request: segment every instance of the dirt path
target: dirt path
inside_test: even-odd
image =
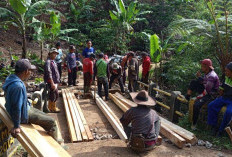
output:
[[[215,150],[209,149],[204,148],[206,147],[194,146],[190,147],[192,148],[187,148],[179,149],[174,145],[164,141],[161,146],[157,146],[155,149],[148,153],[137,154],[127,148],[125,143],[119,139],[116,133],[113,129],[108,121],[92,99],[80,99],[78,100],[88,124],[90,128],[93,132],[98,135],[102,135],[111,134],[114,139],[95,140],[91,142],[70,143],[70,139],[68,131],[66,119],[64,111],[63,101],[61,96],[58,101],[58,106],[62,112],[57,114],[49,114],[58,120],[60,125],[62,136],[65,140],[65,144],[69,147],[68,151],[72,156],[77,157],[86,157],[91,156],[91,157],[95,156],[104,157],[126,156],[128,157],[132,156],[161,157],[180,157],[184,156],[191,157],[211,157],[228,156],[226,157],[232,156],[232,151],[223,151],[223,152]],[[112,110],[116,115],[119,119],[123,113],[111,100],[106,102]],[[80,81],[79,85],[82,85],[82,80],[78,80]]]

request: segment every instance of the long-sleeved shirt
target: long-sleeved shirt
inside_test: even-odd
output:
[[[45,62],[44,71],[44,81],[47,83],[51,83],[51,81],[52,79],[55,84],[61,83],[60,82],[60,77],[57,65],[55,61],[50,59],[49,59]]]
[[[208,94],[212,94],[217,92],[218,91],[220,82],[219,79],[218,75],[216,74],[214,70],[211,71],[202,78],[200,76],[199,80],[203,81],[203,83]]]
[[[146,76],[150,69],[150,65],[151,63],[150,58],[151,57],[147,56],[143,59],[142,68],[142,75],[145,76]]]
[[[130,108],[127,112],[126,111],[120,120],[123,126],[128,126],[131,122],[132,128],[132,134],[142,134],[146,136],[149,138],[154,137],[155,133],[155,130],[154,123],[159,120],[159,117],[155,111],[143,105],[139,105],[138,107],[134,107]],[[150,135],[149,133],[150,130]],[[149,134],[148,136],[146,135]],[[152,130],[151,128],[152,126]]]
[[[100,77],[107,77],[109,80],[109,67],[105,60],[103,59],[99,59],[95,64],[94,68],[94,72],[95,76]]]
[[[68,53],[67,56],[66,61],[67,59],[67,63],[68,69],[72,69],[76,67],[77,66],[76,61],[76,57],[75,53]]]
[[[138,75],[139,71],[138,61],[136,57],[134,57],[129,61],[128,68],[128,78],[131,79],[137,80],[138,79]]]
[[[93,74],[93,61],[90,59],[89,58],[85,58],[83,61],[83,71],[84,73],[89,72],[92,76]]]

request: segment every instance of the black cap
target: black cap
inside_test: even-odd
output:
[[[76,49],[74,45],[70,45],[69,48],[71,50],[75,50]]]
[[[99,53],[98,56],[99,58],[103,58],[104,57],[104,53]]]
[[[93,53],[91,53],[89,57],[90,58],[94,58],[95,60],[95,54]]]
[[[227,64],[226,67],[228,69],[231,71],[232,71],[232,62],[231,62]]]
[[[18,72],[22,72],[28,70],[35,70],[36,69],[35,65],[32,65],[28,59],[21,59],[17,61],[15,67],[15,71]]]
[[[61,44],[62,43],[58,42],[56,43],[56,47],[61,46]]]

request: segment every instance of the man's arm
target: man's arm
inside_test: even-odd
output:
[[[108,81],[110,77],[109,64],[107,64],[107,68],[106,71],[107,69],[107,73]]]
[[[123,126],[128,126],[132,120],[132,118],[133,108],[131,108],[125,112],[120,120],[120,122],[121,122]]]
[[[209,77],[208,80],[205,85],[205,90],[206,88],[207,93],[210,93],[213,88],[215,85],[215,83],[213,82],[215,82],[213,77]]]
[[[48,79],[47,82],[48,83],[50,83],[51,84],[51,88],[54,89],[55,87],[52,76],[51,65],[51,61],[50,60],[46,62],[45,70],[47,74]]]

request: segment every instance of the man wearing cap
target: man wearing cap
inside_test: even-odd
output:
[[[90,56],[90,54],[95,53],[95,50],[92,46],[92,41],[90,40],[88,40],[86,41],[87,47],[83,50],[82,55],[82,59],[87,58],[91,57]]]
[[[63,55],[61,47],[61,43],[59,42],[56,43],[56,48],[58,52],[58,54],[55,59],[55,61],[57,65],[60,77],[60,81],[61,83],[62,69],[62,59]]]
[[[155,145],[159,134],[160,128],[160,122],[159,117],[156,112],[152,109],[150,107],[156,105],[155,101],[151,98],[145,90],[143,90],[139,92],[134,92],[130,93],[131,96],[133,100],[139,106],[135,107],[131,107],[128,111],[126,111],[120,120],[126,133],[129,140],[129,143],[132,149],[139,151],[151,150]]]
[[[148,79],[149,75],[150,65],[151,63],[150,58],[146,52],[142,52],[141,54],[142,58],[142,62],[143,60],[142,65],[142,77],[141,82],[146,83],[144,84],[148,84]]]
[[[122,79],[122,72],[121,65],[120,67],[117,63],[113,63],[111,68],[110,69],[111,76],[110,79],[109,85],[109,89],[111,89],[112,85],[112,84],[116,79],[119,84],[121,89],[122,94],[123,93],[125,93],[123,84]]]
[[[69,48],[69,53],[67,55],[67,59],[66,57],[67,62],[68,72],[68,85],[71,86],[76,86],[77,70],[76,56],[75,53],[74,54],[76,48],[74,47],[76,46],[70,45]]]
[[[56,48],[52,48],[49,53],[49,56],[46,62],[45,61],[44,72],[44,80],[47,85],[48,85],[49,97],[48,108],[50,111],[51,112],[60,112],[60,108],[59,110],[56,106],[56,102],[59,96],[58,91],[58,85],[60,82],[60,77],[57,65],[55,61],[56,56],[59,54],[59,53]]]
[[[129,52],[127,56],[128,56],[128,62],[129,60],[128,69],[128,79],[129,81],[128,88],[130,92],[136,92],[137,88],[137,83],[138,79],[139,69],[138,60],[135,55],[134,52]]]
[[[18,134],[19,136],[20,130],[20,124],[23,123],[31,123],[39,125],[45,129],[54,139],[58,141],[57,136],[57,127],[54,119],[41,111],[31,106],[27,99],[27,95],[26,88],[23,81],[25,81],[30,77],[31,71],[32,70],[36,69],[35,66],[30,64],[29,60],[25,59],[21,59],[16,62],[15,70],[15,74],[12,74],[6,78],[6,80],[3,86],[3,89],[5,93],[5,97],[6,101],[5,106],[7,111],[11,117],[11,118],[13,122],[14,126],[10,131],[10,132],[13,137],[17,137]]]
[[[108,82],[109,78],[109,68],[107,63],[104,59],[104,55],[105,54],[101,53],[98,55],[98,59],[95,64],[94,69],[95,76],[97,76],[98,91],[98,95],[102,98],[102,92],[101,94],[102,90],[101,92],[102,88],[102,84],[104,87],[105,94],[105,98],[106,102],[108,100],[109,90]]]
[[[212,65],[212,61],[209,59],[205,59],[201,61],[201,71],[205,74],[204,77],[201,77],[201,73],[198,71],[196,75],[199,78],[196,80],[191,81],[190,85],[187,92],[186,99],[189,100],[192,93],[192,92],[196,92],[199,94],[196,98],[196,100],[193,106],[193,120],[192,127],[190,127],[194,130],[196,129],[196,125],[201,107],[205,104],[208,103],[214,99],[217,95],[218,90],[219,86],[219,79],[217,74],[216,74]]]
[[[230,122],[232,118],[232,62],[230,62],[225,68],[225,79],[219,89],[220,89],[220,96],[209,104],[208,105],[208,125],[212,126],[213,132],[215,134],[217,133],[218,136],[221,136],[226,126],[229,125]],[[217,129],[218,115],[218,114],[223,106],[226,106],[226,110],[224,114],[223,119],[219,128],[220,129]]]
[[[85,94],[88,93],[92,82],[94,71],[93,73],[93,69],[94,63],[93,62],[95,59],[95,54],[90,54],[90,57],[89,58],[85,58],[83,61],[83,65],[84,81],[84,92]]]

